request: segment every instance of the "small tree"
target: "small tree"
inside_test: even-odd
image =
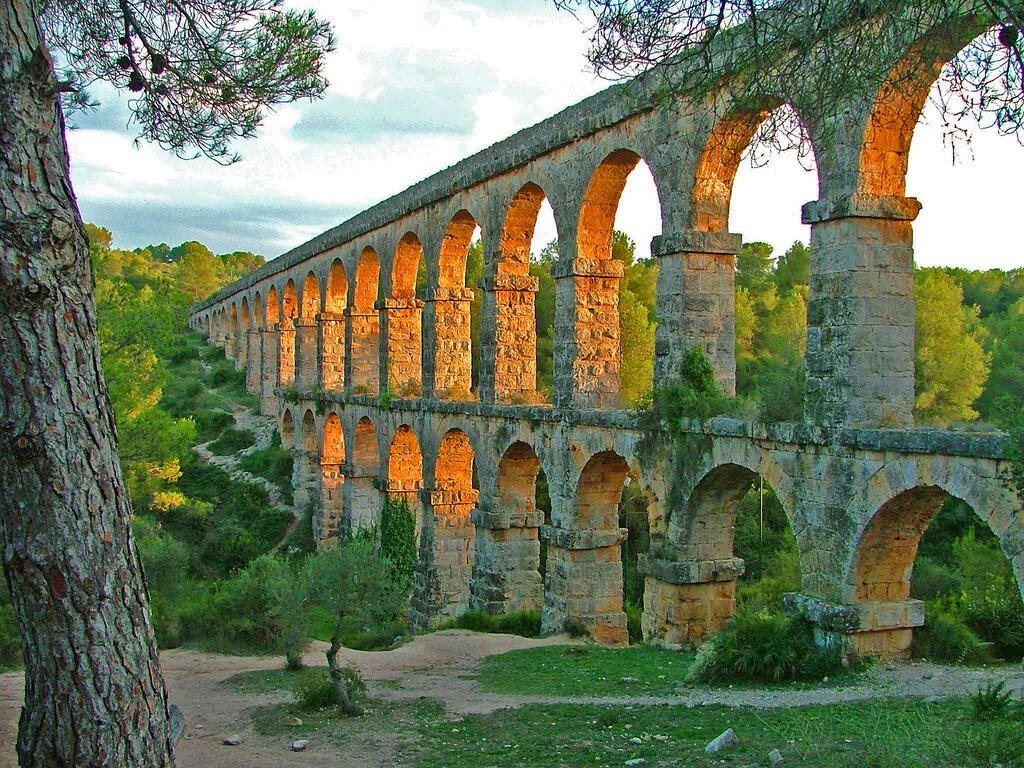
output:
[[[402,592],[394,581],[392,568],[389,562],[379,556],[370,537],[358,537],[341,543],[322,554],[311,558],[307,561],[305,578],[309,605],[322,607],[331,617],[333,628],[331,640],[326,656],[330,676],[335,685],[338,703],[346,714],[360,714],[360,709],[351,698],[351,680],[338,664],[337,657],[342,645],[342,636],[354,628],[376,627],[395,620],[400,616],[404,600]]]

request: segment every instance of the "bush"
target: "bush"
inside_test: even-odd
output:
[[[974,720],[988,721],[1006,718],[1016,710],[1011,692],[1005,689],[1005,682],[1001,681],[997,683],[988,682],[984,688],[979,687],[977,691],[970,697],[971,713]]]
[[[787,546],[777,551],[772,559],[762,572],[766,574],[753,583],[740,582],[736,593],[738,605],[750,612],[781,612],[783,595],[789,592],[799,591],[801,583],[801,574],[798,549],[791,533],[787,540],[792,541],[792,547]]]
[[[196,425],[197,439],[201,442],[208,442],[219,436],[228,427],[236,423],[233,415],[222,410],[207,409],[195,413],[193,417]]]
[[[960,592],[963,587],[963,579],[947,567],[927,556],[919,554],[915,561],[913,571],[911,586],[911,598],[928,601],[933,600],[941,596]]]
[[[208,376],[207,381],[208,385],[213,388],[221,388],[225,387],[239,389],[244,389],[246,380],[246,372],[243,370],[236,370],[233,363],[229,361],[225,361],[214,366]]]
[[[183,631],[186,639],[206,639],[208,645],[218,650],[236,652],[275,653],[283,650],[284,636],[277,596],[287,575],[286,566],[279,560],[267,554],[254,559],[248,566],[232,575],[210,598],[183,617]]]
[[[251,452],[241,457],[239,468],[255,476],[262,477],[276,484],[279,488],[285,503],[291,504],[293,497],[292,477],[293,473],[293,459],[289,451],[281,448],[280,435],[275,431],[271,444],[268,448]]]
[[[479,610],[471,610],[442,625],[444,629],[455,628],[487,633],[513,634],[528,637],[535,637],[540,634],[541,620],[540,612],[534,611],[520,611],[502,615],[496,615]]]
[[[255,444],[255,434],[249,429],[229,428],[224,430],[216,440],[209,444],[208,448],[214,455],[223,456],[235,454]]]
[[[581,617],[569,617],[564,624],[564,631],[568,634],[570,638],[579,639],[588,637],[590,633]]]
[[[810,625],[804,619],[793,619],[777,614],[747,612],[743,611],[721,632],[716,635],[701,648],[687,678],[692,682],[725,682],[738,680],[764,682],[819,679],[843,670],[843,659],[839,648],[823,649],[816,645]]]
[[[914,630],[913,636],[912,653],[914,657],[961,664],[983,664],[993,660],[989,646],[981,641],[964,622],[944,612],[935,603],[927,603],[926,608],[925,625]]]
[[[643,642],[642,629],[642,617],[643,609],[642,605],[627,601],[622,605],[627,618],[627,630],[630,644],[638,644]]]
[[[224,351],[219,347],[215,345],[211,345],[203,350],[201,354],[203,361],[211,365],[226,359]]]
[[[295,694],[296,705],[301,711],[310,712],[331,708],[341,704],[337,683],[321,668],[305,671],[296,685]],[[351,664],[338,670],[343,679],[347,689],[353,714],[359,712],[366,698],[366,683],[358,669]]]
[[[17,624],[12,606],[8,604],[1,604],[0,609],[0,671],[20,666],[22,661],[22,650],[20,632]]]

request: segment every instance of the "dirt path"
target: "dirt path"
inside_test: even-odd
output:
[[[390,701],[429,698],[439,700],[454,717],[537,703],[546,704],[568,703],[697,706],[714,703],[732,706],[778,707],[897,696],[963,696],[986,682],[1002,680],[1020,695],[1024,694],[1024,675],[1018,667],[987,669],[960,668],[924,663],[877,666],[854,684],[841,687],[791,690],[693,688],[675,697],[576,698],[508,695],[483,691],[474,680],[475,669],[483,658],[512,650],[567,642],[564,637],[530,640],[508,635],[481,635],[456,629],[422,636],[393,651],[380,653],[343,651],[344,660],[358,666],[370,684],[371,696]],[[305,752],[292,753],[284,740],[256,735],[249,716],[252,708],[284,701],[276,696],[244,694],[220,683],[240,672],[280,667],[280,657],[234,657],[177,649],[160,654],[171,699],[183,709],[187,725],[177,751],[179,768],[340,768],[349,766],[394,767],[402,744],[402,734],[374,732],[361,724],[344,745],[311,745]],[[14,744],[23,683],[20,673],[0,674],[0,768],[16,768]],[[306,656],[309,664],[323,665],[323,645],[317,643]],[[223,746],[224,737],[237,733],[244,737],[241,746]],[[388,682],[402,679],[399,689]]]

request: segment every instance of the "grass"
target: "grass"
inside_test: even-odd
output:
[[[254,451],[242,457],[239,463],[239,468],[255,476],[262,477],[276,484],[279,488],[286,502],[291,504],[293,492],[292,480],[293,466],[293,458],[288,450],[281,448],[279,436],[276,431],[271,445],[265,449]]]
[[[611,649],[582,645],[543,647],[514,651],[485,659],[480,668],[479,679],[486,690],[511,693],[562,696],[664,696],[677,694],[693,662],[692,655],[645,646]],[[639,682],[621,682],[622,678],[633,678]]]
[[[250,429],[226,428],[215,441],[209,444],[208,448],[214,455],[225,456],[234,454],[251,446],[255,443],[255,435]]]
[[[623,766],[628,760],[645,759],[648,766],[740,767],[767,764],[767,752],[778,748],[790,768],[1024,768],[1024,729],[1020,719],[1011,716],[983,722],[973,718],[969,700],[953,699],[934,704],[912,699],[875,700],[827,705],[765,709],[729,707],[534,705],[502,710],[499,714],[452,718],[435,702],[419,700],[395,704],[371,703],[368,714],[353,722],[328,709],[302,715],[303,726],[293,725],[298,712],[293,703],[253,709],[252,716],[257,733],[283,738],[312,738],[332,742],[401,737],[407,739],[400,764],[420,768],[458,765],[463,768],[593,766]],[[290,692],[301,678],[280,669],[240,674],[225,683],[244,693]],[[740,737],[740,745],[714,755],[704,754],[704,746],[729,726]],[[639,667],[617,667],[617,676],[626,670],[638,676],[646,660],[625,648],[607,657],[639,662]]]

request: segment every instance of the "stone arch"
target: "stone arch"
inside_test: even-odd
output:
[[[906,190],[906,178],[911,142],[922,111],[931,89],[940,75],[942,67],[986,28],[962,18],[957,24],[945,23],[926,32],[892,69],[879,91],[866,122],[858,159],[857,192],[864,195],[902,197]]]
[[[345,462],[345,443],[341,419],[337,413],[333,411],[328,414],[324,424],[323,445],[322,455],[324,463],[340,464]]]
[[[293,449],[297,446],[294,418],[290,409],[285,407],[282,414],[280,430],[282,447],[286,449]]]
[[[389,494],[416,494],[423,486],[423,458],[418,436],[409,424],[402,424],[396,429],[390,446],[387,482],[387,490]],[[409,505],[412,506],[412,498]]]
[[[297,431],[293,467],[293,496],[295,508],[302,509],[314,501],[314,520],[317,520],[323,506],[315,503],[321,501],[316,497],[321,473],[320,460],[320,443],[315,414],[311,408],[306,408]]]
[[[308,454],[315,456],[319,455],[319,442],[316,424],[316,418],[312,408],[307,408],[304,413],[301,425],[301,448]]]
[[[362,250],[357,266],[355,287],[353,304],[355,308],[363,312],[372,311],[379,292],[379,276],[380,270],[378,254],[372,247],[368,246]]]
[[[256,291],[253,304],[253,327],[258,328],[264,327],[265,317],[264,307],[262,297],[260,292]]]
[[[248,297],[243,296],[241,304],[240,321],[239,325],[240,329],[244,331],[249,329],[251,326],[251,318]]]
[[[319,489],[317,496],[320,514],[313,516],[314,539],[319,546],[337,539],[341,532],[344,509],[345,479],[343,468],[345,461],[345,446],[342,422],[338,414],[333,411],[328,414],[324,424],[318,481]]]
[[[528,275],[532,242],[539,212],[546,196],[542,188],[534,182],[528,182],[516,194],[506,208],[500,243],[500,253],[497,269],[498,274]]]
[[[759,127],[779,105],[760,111],[731,112],[717,123],[706,140],[696,168],[690,205],[689,222],[690,229],[707,232],[728,232],[730,206],[735,178],[744,153],[749,146]]]
[[[588,460],[582,471],[577,485],[573,516],[574,528],[581,530],[618,530],[618,505],[629,470],[626,460],[615,451],[604,451],[595,454]]]
[[[340,258],[332,262],[329,270],[325,294],[325,312],[335,314],[341,314],[346,310],[348,299],[348,283],[347,274],[343,263]]]
[[[393,261],[391,275],[391,297],[397,299],[416,299],[416,283],[418,271],[423,252],[423,246],[418,236],[413,232],[407,232],[400,240],[396,249]]]
[[[293,279],[289,278],[286,284],[282,297],[282,317],[285,319],[293,320],[298,316],[299,308],[296,285]]]
[[[231,333],[233,334],[237,332],[239,328],[239,317],[238,308],[236,303],[232,303],[230,306],[230,324],[229,328]]]
[[[451,219],[446,229],[440,252],[438,278],[438,288],[458,288],[466,286],[466,260],[473,235],[478,225],[477,221],[467,209],[461,209]]]
[[[364,415],[356,424],[350,457],[351,470],[346,489],[348,496],[347,506],[349,511],[350,524],[354,530],[379,524],[381,510],[383,505],[383,499],[378,487],[380,467],[378,436],[372,420]]]
[[[611,260],[611,248],[615,219],[620,198],[628,177],[643,158],[631,149],[619,148],[607,155],[591,176],[580,211],[577,234],[577,256],[582,259]],[[658,180],[655,176],[655,185],[660,199],[661,193]]]
[[[353,391],[363,389],[374,394],[379,387],[380,349],[380,319],[374,308],[379,291],[380,266],[377,251],[368,246],[363,249],[357,265],[352,304],[348,309],[349,321],[349,352],[346,362],[346,382]]]
[[[998,480],[998,469],[974,468],[963,462],[945,460],[941,457],[922,456],[914,460],[896,459],[875,472],[858,493],[850,507],[858,531],[842,564],[842,601],[851,602],[905,600],[909,593],[910,577],[920,538],[947,498],[954,497],[966,503],[995,535],[1013,568],[1021,593],[1024,598],[1024,515],[1020,511],[1019,500]]]
[[[541,544],[539,535],[540,527],[544,522],[544,513],[536,508],[536,486],[541,463],[532,447],[524,441],[516,441],[505,450],[498,463],[495,495],[490,514],[481,514],[476,525],[476,541],[470,607],[497,614],[526,610],[539,611],[543,604],[543,582],[541,574]]]
[[[421,395],[422,379],[422,311],[423,303],[416,295],[417,274],[423,257],[423,245],[415,233],[407,232],[400,241],[395,252],[391,275],[391,295],[383,304],[381,319],[381,333],[386,349],[381,361],[386,367],[391,391],[405,397],[413,397]]]
[[[265,318],[267,327],[280,322],[280,302],[276,287],[272,286],[268,289]]]
[[[313,319],[321,312],[321,292],[319,279],[312,270],[307,275],[304,282],[302,290],[300,312],[300,316],[307,319]]]
[[[475,453],[468,435],[462,429],[449,429],[442,437],[435,467],[435,489],[460,493],[473,488],[473,469]]]

